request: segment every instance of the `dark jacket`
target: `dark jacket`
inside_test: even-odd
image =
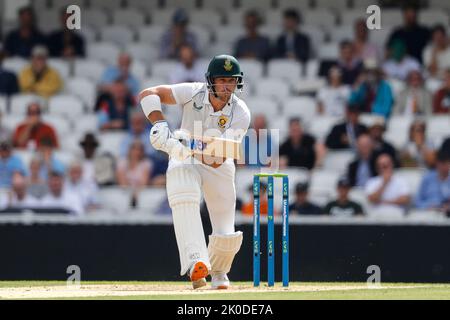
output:
[[[69,46],[73,47],[75,56],[81,57],[85,57],[85,48],[84,39],[79,35],[72,31],[68,31],[58,30],[60,31],[55,31],[51,33],[48,37],[48,46],[51,57],[62,57],[63,53],[65,47],[69,47]]]
[[[11,95],[17,93],[19,90],[17,79],[16,75],[13,73],[3,69],[0,66],[0,95]]]
[[[416,25],[410,28],[402,27],[397,28],[390,36],[388,42],[388,46],[395,40],[402,40],[405,44],[407,49],[407,53],[422,63],[422,54],[423,50],[428,43],[430,39],[430,32],[428,28],[418,25]]]
[[[29,38],[25,39],[20,36],[20,30],[15,30],[11,31],[6,37],[4,45],[4,49],[8,55],[13,56],[19,56],[25,58],[29,58],[31,55],[31,51],[34,46],[39,45],[46,45],[46,38],[39,30],[35,29]]]
[[[329,134],[326,139],[326,146],[330,149],[347,149],[352,147],[348,144],[346,144],[341,141],[343,135],[347,135],[347,130],[346,126],[347,124],[345,121],[344,123],[338,124],[334,126]],[[364,133],[367,133],[367,127],[362,124],[357,124],[354,130],[355,130],[355,134],[356,138],[360,135]]]
[[[360,164],[362,161],[360,158],[356,158],[355,160],[351,162],[348,166],[347,173],[347,177],[352,187],[356,186],[357,180],[357,176],[358,168]],[[375,157],[371,157],[370,161],[369,159],[369,164],[370,176],[373,177],[377,175],[376,172]]]
[[[311,52],[311,46],[309,37],[299,32],[294,35],[294,50],[296,59],[304,63],[310,58]],[[286,34],[281,34],[278,38],[276,42],[275,53],[277,57],[281,58],[285,58],[287,55],[287,45],[286,41],[287,37]]]

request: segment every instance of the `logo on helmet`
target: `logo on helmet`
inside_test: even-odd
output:
[[[224,69],[228,72],[232,70],[233,66],[230,60],[231,59],[226,59],[224,66]]]

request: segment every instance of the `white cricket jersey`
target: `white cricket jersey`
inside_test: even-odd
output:
[[[222,110],[215,112],[209,100],[209,92],[205,83],[195,83],[182,83],[171,86],[173,95],[177,103],[183,106],[183,114],[182,118],[181,129],[185,130],[194,135],[203,135],[207,129],[209,132],[204,135],[221,136],[241,142],[249,127],[251,117],[250,112],[245,102],[233,94],[228,104]],[[213,129],[214,131],[208,130]]]

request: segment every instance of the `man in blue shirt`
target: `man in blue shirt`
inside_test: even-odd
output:
[[[24,165],[22,161],[18,156],[12,155],[11,149],[11,144],[7,141],[1,141],[0,144],[0,188],[10,188],[12,183],[12,178],[14,174],[19,173],[23,175],[26,173]]]
[[[435,169],[430,171],[424,176],[415,200],[416,207],[420,209],[432,209],[446,211],[450,210],[450,156],[440,151],[437,156],[436,167]]]
[[[118,58],[117,66],[111,66],[107,68],[103,74],[100,82],[103,87],[110,85],[118,81],[125,83],[129,91],[133,96],[137,96],[140,90],[140,85],[138,80],[131,72],[132,59],[130,55],[126,53],[121,53]]]

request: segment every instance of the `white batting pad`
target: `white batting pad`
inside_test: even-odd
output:
[[[226,235],[209,235],[209,241],[208,250],[211,263],[211,274],[222,272],[227,273],[230,271],[234,258],[237,253],[242,245],[243,235],[242,231],[239,231],[232,234]]]

